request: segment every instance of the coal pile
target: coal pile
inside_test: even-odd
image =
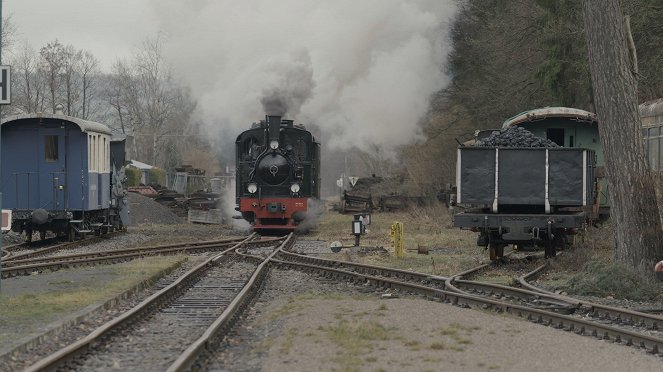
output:
[[[536,148],[556,148],[561,147],[554,142],[544,138],[538,137],[529,131],[521,127],[515,126],[499,131],[493,131],[487,138],[476,141],[474,146],[481,147],[513,147]]]
[[[130,205],[130,211],[132,223],[134,225],[147,224],[181,224],[186,222],[183,219],[179,217],[169,208],[155,201],[151,198],[135,193],[128,193],[128,197]]]

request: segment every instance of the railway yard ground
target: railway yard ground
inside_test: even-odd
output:
[[[588,371],[661,370],[663,358],[642,350],[530,322],[508,313],[500,313],[486,309],[471,309],[430,300],[418,295],[276,266],[270,270],[264,286],[217,352],[210,355],[204,370],[231,371],[428,371],[531,371],[584,370]],[[46,355],[80,338],[107,321],[128,310],[211,256],[210,252],[147,257],[109,265],[84,266],[1,280],[0,302],[0,370],[22,370]],[[475,245],[476,234],[453,228],[448,210],[443,206],[433,206],[406,212],[374,214],[359,248],[348,248],[333,254],[328,247],[333,240],[350,246],[355,241],[349,230],[352,217],[327,210],[319,220],[316,228],[298,239],[292,250],[312,256],[389,267],[446,278],[488,261],[487,253]],[[588,301],[652,313],[663,310],[663,287],[653,280],[641,279],[633,272],[612,263],[608,240],[610,225],[592,228],[577,238],[574,247],[563,252],[531,283],[553,292]],[[247,232],[227,226],[186,224],[151,200],[133,195],[131,201],[136,224],[125,233],[65,253],[115,249],[249,236]],[[492,265],[466,277],[474,280],[509,285],[515,278],[533,270],[544,262],[540,252],[512,252],[503,263]],[[389,227],[395,220],[404,223],[406,256],[396,259],[389,238]],[[132,370],[133,361],[89,358],[84,365],[84,370]],[[6,235],[3,245],[14,243],[12,235]],[[150,332],[146,327],[137,331],[143,335]],[[142,349],[132,357],[141,358]]]

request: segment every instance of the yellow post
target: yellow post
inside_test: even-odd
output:
[[[403,243],[403,234],[404,236],[403,228],[403,224],[400,222],[396,222],[390,226],[390,238],[393,244],[395,253],[398,258],[403,258],[404,254]]]

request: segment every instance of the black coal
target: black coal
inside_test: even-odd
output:
[[[561,147],[554,142],[547,139],[538,137],[524,128],[515,126],[499,131],[493,131],[489,137],[475,142],[474,146],[481,147],[518,147],[537,148],[541,147],[548,148],[554,148]]]

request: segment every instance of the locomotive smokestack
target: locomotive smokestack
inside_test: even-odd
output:
[[[278,141],[279,139],[280,128],[281,122],[281,116],[273,116],[269,115],[267,116],[267,120],[269,131],[269,138],[270,142],[274,140]]]

